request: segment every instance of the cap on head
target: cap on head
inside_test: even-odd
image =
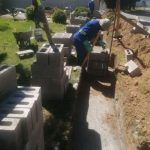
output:
[[[104,31],[108,30],[111,24],[111,21],[109,19],[105,18],[106,19],[99,19],[99,23],[103,31]]]

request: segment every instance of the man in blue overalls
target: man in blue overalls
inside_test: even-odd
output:
[[[78,62],[78,65],[82,65],[83,62],[87,54],[91,52],[92,51],[92,47],[91,42],[96,36],[98,34],[99,30],[105,31],[108,30],[108,29],[111,24],[110,20],[108,19],[92,19],[83,26],[82,26],[80,30],[75,33],[73,39],[74,45],[76,49]]]

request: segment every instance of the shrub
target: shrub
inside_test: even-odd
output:
[[[75,16],[82,16],[80,15],[84,12],[87,13],[87,16],[90,17],[90,10],[88,8],[84,7],[83,7],[79,6],[81,7],[76,7],[74,12]]]
[[[34,20],[34,7],[32,6],[30,6],[26,8],[26,16],[28,20]]]
[[[62,12],[64,11],[60,9],[56,9],[53,14],[52,18],[53,22],[58,23],[65,24],[67,19],[67,18],[64,12]]]

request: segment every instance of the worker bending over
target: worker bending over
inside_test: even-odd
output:
[[[111,22],[109,19],[105,18],[106,19],[93,19],[88,22],[83,26],[82,27],[81,29],[74,34],[73,39],[74,45],[76,49],[77,54],[78,64],[79,65],[81,66],[84,60],[88,53],[89,53],[93,50],[92,49],[91,41],[96,37],[100,30],[103,31],[104,31],[108,30],[109,26],[110,26]]]

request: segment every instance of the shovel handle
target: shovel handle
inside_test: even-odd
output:
[[[100,34],[100,31],[99,31],[93,43],[92,48],[94,47],[96,43],[99,38]],[[82,64],[82,67],[84,67],[85,63],[88,61],[90,53],[88,53],[85,58]]]

